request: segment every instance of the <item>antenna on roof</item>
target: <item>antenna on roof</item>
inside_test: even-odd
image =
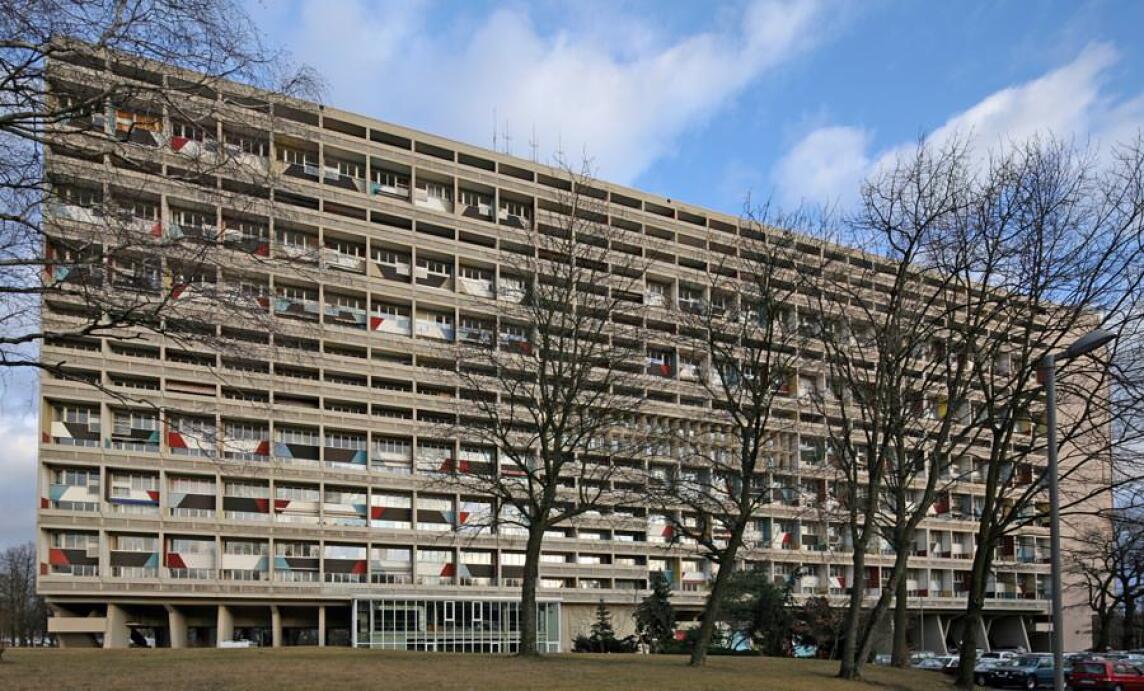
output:
[[[504,153],[508,155],[512,155],[511,144],[511,138],[509,128],[509,122],[506,118],[504,125],[504,132],[503,137],[505,144],[505,148]]]
[[[497,114],[497,110],[494,106],[493,111],[493,123],[492,146],[493,152],[497,151],[498,137],[497,129],[498,123]]]
[[[531,150],[531,160],[535,163],[538,159],[538,142],[536,138],[536,134],[535,123],[532,124],[532,133],[529,142]]]

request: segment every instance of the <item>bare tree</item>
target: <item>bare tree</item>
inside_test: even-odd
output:
[[[816,331],[830,383],[820,409],[843,481],[842,505],[851,512],[853,588],[846,618],[841,677],[857,676],[892,599],[894,603],[893,664],[908,665],[908,558],[929,548],[916,545],[916,529],[932,513],[936,498],[958,478],[955,459],[970,447],[976,436],[971,413],[971,363],[962,344],[968,293],[958,280],[964,249],[949,246],[945,239],[967,201],[968,157],[964,145],[957,140],[937,150],[924,142],[863,185],[859,209],[844,221],[848,241],[871,251],[872,256],[854,258],[827,252],[813,303],[821,325]],[[866,586],[866,553],[873,547],[892,552],[895,562],[874,606],[864,618],[859,613]]]
[[[974,249],[961,271],[964,285],[1001,298],[988,301],[992,308],[967,314],[978,326],[962,344],[974,362],[975,412],[983,433],[981,494],[970,498],[972,514],[979,517],[962,640],[958,685],[971,687],[983,611],[997,550],[1020,527],[1046,521],[1045,406],[1042,369],[1045,357],[1066,347],[1082,334],[1098,326],[1122,335],[1129,344],[1140,331],[1141,259],[1144,254],[1144,155],[1138,143],[1116,148],[1107,166],[1073,146],[1049,139],[1036,139],[1011,146],[993,159],[972,186],[972,200],[950,241]],[[1059,367],[1058,427],[1063,508],[1079,531],[1092,516],[1107,515],[1116,485],[1140,474],[1123,465],[1117,478],[1111,462],[1117,450],[1140,442],[1135,426],[1119,423],[1140,416],[1139,383],[1117,381],[1124,371],[1107,365],[1118,360],[1116,344],[1108,352],[1071,360]]]
[[[632,458],[639,434],[635,416],[643,400],[639,380],[644,368],[641,308],[644,260],[640,241],[606,215],[603,193],[594,186],[588,163],[578,169],[562,166],[551,175],[562,183],[553,202],[542,202],[535,221],[502,240],[496,323],[462,325],[457,358],[463,394],[455,433],[490,449],[481,459],[459,459],[447,481],[458,489],[496,502],[486,520],[504,534],[524,533],[526,540],[521,586],[520,655],[537,655],[536,603],[542,540],[547,532],[589,512],[611,512],[637,485],[642,463]]]
[[[34,645],[46,637],[47,623],[47,609],[42,599],[35,593],[35,583],[37,564],[35,549],[32,542],[8,548],[0,557],[0,645],[25,646]]]
[[[1138,520],[1122,513],[1115,513],[1108,526],[1096,526],[1075,537],[1070,546],[1067,571],[1076,577],[1072,587],[1081,590],[1085,597],[1084,603],[1096,616],[1096,628],[1092,648],[1105,651],[1112,643],[1113,625],[1119,615],[1122,622],[1120,648],[1129,649],[1136,646],[1136,604],[1144,595],[1144,537]]]
[[[64,361],[42,359],[39,346],[102,336],[208,344],[213,350],[231,343],[217,330],[220,316],[269,328],[269,295],[241,264],[291,260],[271,257],[268,224],[278,170],[268,159],[274,109],[288,105],[290,94],[313,94],[317,83],[309,71],[284,72],[285,56],[262,47],[257,30],[238,6],[228,0],[114,2],[110,0],[14,0],[0,8],[0,206],[0,369],[37,368],[63,378],[77,378]],[[223,128],[221,117],[239,113],[250,129]],[[162,173],[165,185],[143,188],[144,173]],[[245,90],[229,80],[270,91]]]
[[[799,333],[794,324],[792,306],[796,303],[798,260],[795,235],[777,228],[796,226],[796,219],[772,219],[765,208],[749,211],[739,228],[732,248],[708,263],[703,285],[680,285],[674,308],[679,324],[678,350],[669,347],[656,359],[675,369],[713,403],[710,416],[697,423],[679,422],[669,436],[681,463],[672,476],[650,484],[650,496],[672,519],[673,542],[688,540],[717,568],[707,595],[698,636],[691,653],[690,664],[704,665],[725,592],[743,548],[762,540],[754,525],[762,508],[776,500],[774,494],[789,493],[791,501],[800,488],[776,482],[776,472],[793,471],[789,458],[780,460],[778,452],[795,427],[796,364],[799,357]],[[725,238],[714,232],[708,246],[730,248]]]

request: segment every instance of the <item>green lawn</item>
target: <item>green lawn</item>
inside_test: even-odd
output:
[[[712,657],[705,669],[688,669],[683,656],[596,655],[556,655],[533,661],[494,656],[378,652],[340,648],[283,648],[235,650],[197,649],[171,650],[7,650],[0,665],[0,689],[170,689],[324,689],[328,688],[463,689],[494,691],[505,689],[623,689],[627,691],[677,689],[696,691],[704,689],[779,689],[789,691],[867,690],[873,688],[928,691],[950,687],[946,678],[935,672],[868,667],[865,682],[846,682],[833,678],[836,662],[740,657]]]

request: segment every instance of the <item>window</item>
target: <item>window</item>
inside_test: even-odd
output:
[[[417,266],[426,270],[428,273],[433,274],[448,276],[452,274],[452,269],[451,264],[445,261],[431,259],[422,257],[417,257]]]
[[[269,494],[269,486],[256,483],[242,482],[226,481],[224,485],[224,493],[228,496],[232,497],[255,498],[268,498]]]
[[[208,138],[206,128],[193,124],[175,121],[171,123],[172,137],[180,137],[201,142]]]
[[[119,202],[120,208],[126,213],[135,218],[153,221],[159,220],[159,212],[158,205],[152,202],[138,199],[124,199]]]
[[[516,216],[522,218],[528,218],[530,214],[530,209],[528,205],[524,203],[506,200],[502,200],[502,207],[507,214],[511,216]]]
[[[307,165],[312,166],[316,165],[317,157],[315,153],[282,147],[278,148],[281,159],[288,164],[301,165],[305,166]]]
[[[364,177],[364,166],[360,163],[343,160],[338,160],[335,165],[341,175],[359,179]]]
[[[488,270],[467,266],[462,266],[460,270],[460,275],[464,278],[476,280],[482,280],[487,281],[492,279],[492,272]]]
[[[389,438],[381,438],[375,440],[375,446],[377,451],[384,454],[407,455],[411,453],[411,443],[405,440]]]
[[[254,137],[225,132],[224,136],[227,145],[236,149],[240,152],[245,154],[265,157],[268,145],[266,141]]]
[[[277,229],[278,242],[282,245],[304,249],[309,249],[314,245],[312,236],[300,231],[285,229]]]
[[[60,186],[55,188],[56,196],[65,204],[84,207],[91,207],[96,206],[102,202],[102,193],[98,190],[89,188],[66,186]]]
[[[428,196],[432,198],[436,198],[448,201],[452,199],[452,193],[451,186],[445,184],[425,181],[421,181],[420,185],[425,191]]]
[[[287,499],[297,501],[316,502],[320,500],[319,494],[319,490],[315,487],[283,485],[276,486],[276,499]]]
[[[191,494],[198,494],[213,495],[215,492],[215,484],[213,479],[206,478],[184,477],[173,477],[170,482],[172,492]]]
[[[158,545],[158,540],[154,537],[141,536],[121,535],[116,538],[117,547],[117,551],[134,552],[156,552]]]
[[[410,262],[410,258],[408,254],[403,254],[393,250],[379,249],[374,251],[374,255],[375,259],[378,263],[392,266],[403,265],[407,266]]]
[[[326,447],[331,448],[360,450],[365,448],[366,441],[364,436],[346,433],[331,432],[326,434]]]

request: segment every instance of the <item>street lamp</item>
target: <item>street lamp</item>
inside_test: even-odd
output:
[[[1052,648],[1054,667],[1054,691],[1064,691],[1063,644],[1062,559],[1061,554],[1060,519],[1055,389],[1056,365],[1058,360],[1062,362],[1087,354],[1111,342],[1117,337],[1116,333],[1101,329],[1095,329],[1081,337],[1059,354],[1047,354],[1041,362],[1041,370],[1044,374],[1047,403],[1047,428],[1048,480],[1050,496],[1051,582],[1052,592]]]

